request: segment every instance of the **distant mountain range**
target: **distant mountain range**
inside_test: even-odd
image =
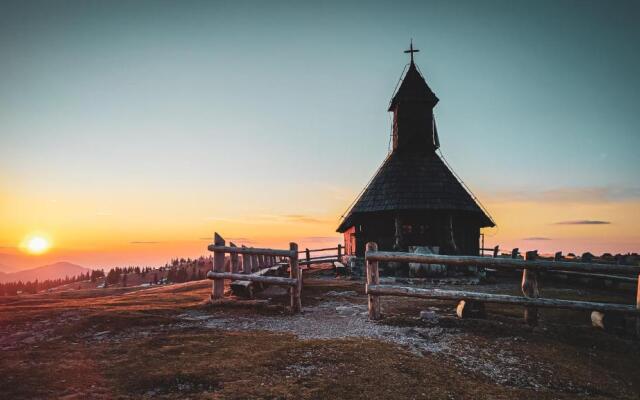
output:
[[[42,281],[49,279],[65,278],[65,276],[71,277],[83,273],[90,272],[89,268],[67,262],[56,262],[56,263],[45,265],[39,267],[13,272],[6,273],[0,271],[0,282],[15,282],[20,281],[24,282],[37,280]]]
[[[0,264],[0,274],[6,273],[15,272],[16,268],[12,267],[9,266],[4,264]]]

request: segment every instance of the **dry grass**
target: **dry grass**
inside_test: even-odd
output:
[[[246,303],[238,307],[223,305],[213,308],[204,304],[210,289],[207,281],[147,289],[104,289],[36,295],[2,300],[0,307],[0,392],[3,398],[94,398],[321,399],[330,398],[363,399],[381,398],[488,399],[539,398],[546,399],[579,398],[639,398],[640,351],[638,343],[627,338],[593,330],[584,324],[584,314],[560,311],[543,314],[543,326],[532,330],[521,323],[522,309],[490,307],[488,320],[458,320],[452,317],[452,303],[404,299],[383,299],[383,311],[388,317],[382,324],[420,328],[427,325],[415,317],[420,310],[433,306],[441,317],[436,327],[448,332],[448,351],[419,353],[384,341],[360,338],[301,340],[292,334],[264,331],[207,329],[183,322],[182,313],[223,314],[226,318],[253,316],[287,318],[282,306],[287,296],[272,298],[275,308]],[[362,284],[353,281],[309,280],[305,281],[303,304],[306,308],[322,302],[328,291],[348,291],[362,294]]]

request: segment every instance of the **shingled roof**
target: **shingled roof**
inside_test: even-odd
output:
[[[372,180],[337,229],[338,232],[343,232],[356,223],[357,217],[365,213],[404,210],[464,211],[476,214],[482,227],[495,226],[494,222],[486,214],[448,168],[436,153],[398,153],[394,152],[389,155]]]

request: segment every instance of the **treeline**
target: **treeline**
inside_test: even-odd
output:
[[[133,274],[144,277],[150,272],[155,270],[150,267],[141,268],[137,266],[131,266],[129,267],[117,267],[110,269],[106,276],[105,287],[109,285],[109,284],[113,285],[122,282],[124,286],[126,286],[127,280],[127,275]]]
[[[200,280],[205,279],[205,274],[200,267],[206,265],[195,260],[190,260],[182,264],[167,264],[163,267],[156,269],[147,268],[141,269],[137,267],[122,268],[118,267],[111,269],[107,274],[103,287],[107,287],[111,285],[121,284],[123,286],[127,286],[129,279],[129,275],[134,274],[143,278],[152,272],[154,273],[146,283],[154,284],[173,283],[181,283],[189,281]]]
[[[16,295],[22,293],[34,294],[40,291],[46,290],[63,285],[84,281],[93,280],[95,275],[100,273],[102,271],[90,271],[92,272],[83,273],[76,276],[56,279],[49,279],[42,281],[37,280],[33,281],[21,282],[23,281],[14,282],[0,283],[0,296],[5,296]]]
[[[195,266],[193,267],[179,266],[181,267],[173,267],[169,268],[166,279],[170,283],[180,283],[190,281],[200,280],[205,279],[205,275],[203,271]]]
[[[141,277],[147,283],[154,284],[177,283],[205,279],[205,273],[201,268],[213,263],[211,257],[201,257],[196,259],[186,258],[176,258],[158,268],[131,266],[110,268],[106,274],[104,269],[97,269],[71,277],[59,279],[40,281],[16,282],[0,283],[0,296],[10,296],[24,293],[33,294],[60,286],[83,281],[93,282],[104,281],[99,287],[108,287],[112,285],[119,285],[126,286],[130,280],[129,276],[134,275],[138,277],[134,282],[139,282]]]

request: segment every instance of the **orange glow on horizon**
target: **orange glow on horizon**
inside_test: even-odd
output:
[[[54,202],[16,191],[2,198],[0,239],[1,253],[6,255],[0,264],[18,267],[34,267],[58,261],[68,261],[92,268],[99,268],[128,265],[160,266],[172,258],[208,256],[207,244],[211,243],[214,232],[218,232],[230,243],[258,247],[288,248],[289,242],[297,242],[301,248],[330,247],[342,242],[341,235],[335,232],[340,214],[357,193],[344,187],[312,191],[295,184],[285,188],[284,193],[296,193],[294,204],[289,196],[276,192],[270,197],[259,192],[248,193],[239,188],[228,197],[211,197],[204,191],[185,197],[171,192],[161,195],[154,191],[136,196],[110,196],[85,192],[61,195]],[[478,193],[498,224],[498,228],[485,230],[486,247],[498,245],[506,251],[518,246],[521,250],[538,250],[542,253],[565,252],[631,252],[640,250],[640,234],[636,228],[640,223],[640,200],[604,201],[597,199],[566,200],[513,198],[493,193]],[[562,224],[558,221],[601,220],[609,224]],[[29,240],[36,236],[44,238],[49,246],[38,240],[28,247]],[[25,238],[25,232],[32,232]]]

